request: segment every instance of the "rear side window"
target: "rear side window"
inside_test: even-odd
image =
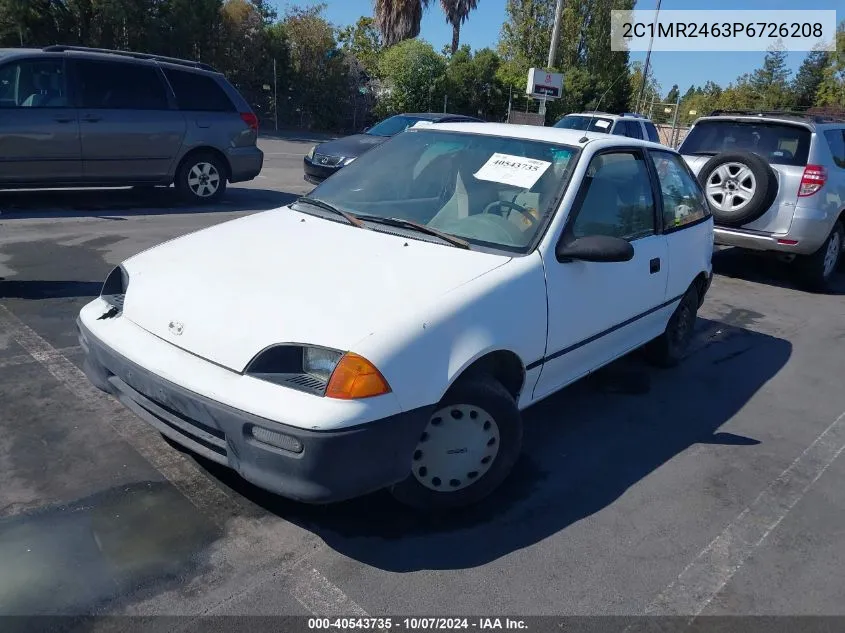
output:
[[[651,142],[660,143],[660,140],[658,132],[654,124],[650,122],[644,122],[645,127],[648,137]]]
[[[831,151],[835,164],[839,167],[845,169],[845,130],[827,130],[824,133]]]
[[[81,107],[91,109],[169,110],[166,87],[156,67],[139,64],[92,60],[75,60],[76,77]]]
[[[69,106],[63,60],[57,59],[44,59],[42,60],[29,60],[10,63],[0,68],[0,108],[56,108]]]
[[[807,164],[811,135],[810,130],[802,126],[777,123],[767,123],[711,120],[699,122],[688,133],[679,151],[686,155],[713,155],[726,152],[750,151],[756,153],[772,164],[803,166]]]
[[[225,92],[213,78],[203,74],[166,68],[164,72],[175,94],[180,110],[220,112],[235,112],[235,107]]]

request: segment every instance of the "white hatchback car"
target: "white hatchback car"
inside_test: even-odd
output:
[[[475,502],[494,490],[506,477],[521,451],[522,410],[641,345],[660,364],[675,364],[690,340],[697,312],[710,285],[713,225],[702,190],[678,153],[663,146],[627,138],[531,126],[451,123],[410,129],[364,155],[292,205],[244,217],[167,242],[128,259],[107,277],[101,295],[83,308],[77,321],[88,377],[177,444],[231,468],[262,488],[304,502],[325,503],[389,487],[397,499],[421,509],[443,509]]]

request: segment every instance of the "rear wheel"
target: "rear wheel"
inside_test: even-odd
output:
[[[774,200],[777,193],[777,179],[774,172],[768,163],[758,155],[750,152],[731,152],[717,155],[706,162],[699,173],[699,180],[703,187],[716,223],[727,226],[740,226],[756,220],[766,212]]]
[[[521,415],[513,398],[501,384],[491,378],[476,378],[455,385],[436,407],[413,453],[408,477],[391,489],[393,496],[403,504],[425,511],[441,511],[473,504],[488,496],[503,482],[512,469],[521,451],[522,435]]]
[[[671,317],[663,334],[646,345],[644,351],[649,362],[661,367],[672,367],[676,365],[682,360],[688,349],[693,336],[699,303],[699,295],[695,285],[689,288]]]
[[[804,284],[809,289],[815,291],[824,291],[828,289],[831,280],[842,260],[842,253],[845,246],[845,231],[841,222],[836,222],[827,239],[815,253],[796,259]]]
[[[212,153],[203,152],[190,155],[184,159],[177,172],[175,185],[179,193],[186,201],[194,203],[214,202],[220,199],[225,192],[227,181],[227,170],[222,160]]]

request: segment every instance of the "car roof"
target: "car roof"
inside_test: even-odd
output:
[[[616,114],[598,111],[596,112],[589,112],[567,113],[563,118],[570,116],[594,117],[599,118],[622,119],[631,120],[652,121],[644,115],[640,115],[633,113],[628,113]]]
[[[841,120],[821,116],[815,117],[811,115],[806,116],[787,114],[767,114],[763,115],[745,114],[729,114],[725,113],[700,117],[694,121],[695,125],[704,122],[733,121],[748,123],[773,123],[800,126],[812,129],[820,127],[824,129],[832,128],[836,129],[845,127],[845,119]]]
[[[156,64],[167,67],[182,70],[191,70],[204,73],[221,74],[210,65],[190,60],[137,52],[61,45],[54,45],[43,48],[0,48],[0,57],[10,58],[40,56],[47,57],[69,55],[78,58],[85,58],[143,64]]]
[[[582,148],[591,143],[598,143],[600,147],[627,146],[640,146],[675,152],[676,151],[658,143],[628,137],[614,136],[601,133],[541,126],[500,123],[445,122],[423,127],[424,130],[447,131],[478,134],[518,139],[533,140]]]

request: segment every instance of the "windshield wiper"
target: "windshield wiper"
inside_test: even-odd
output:
[[[366,228],[362,221],[354,215],[338,208],[320,199],[314,198],[307,196],[299,197],[296,202],[303,202],[322,209],[339,215],[345,219],[351,224],[359,228]]]
[[[409,220],[392,217],[385,217],[364,215],[360,215],[359,218],[368,221],[393,226],[412,229],[422,233],[437,237],[455,246],[466,249],[471,249],[470,243],[466,241],[449,234],[425,225]]]

